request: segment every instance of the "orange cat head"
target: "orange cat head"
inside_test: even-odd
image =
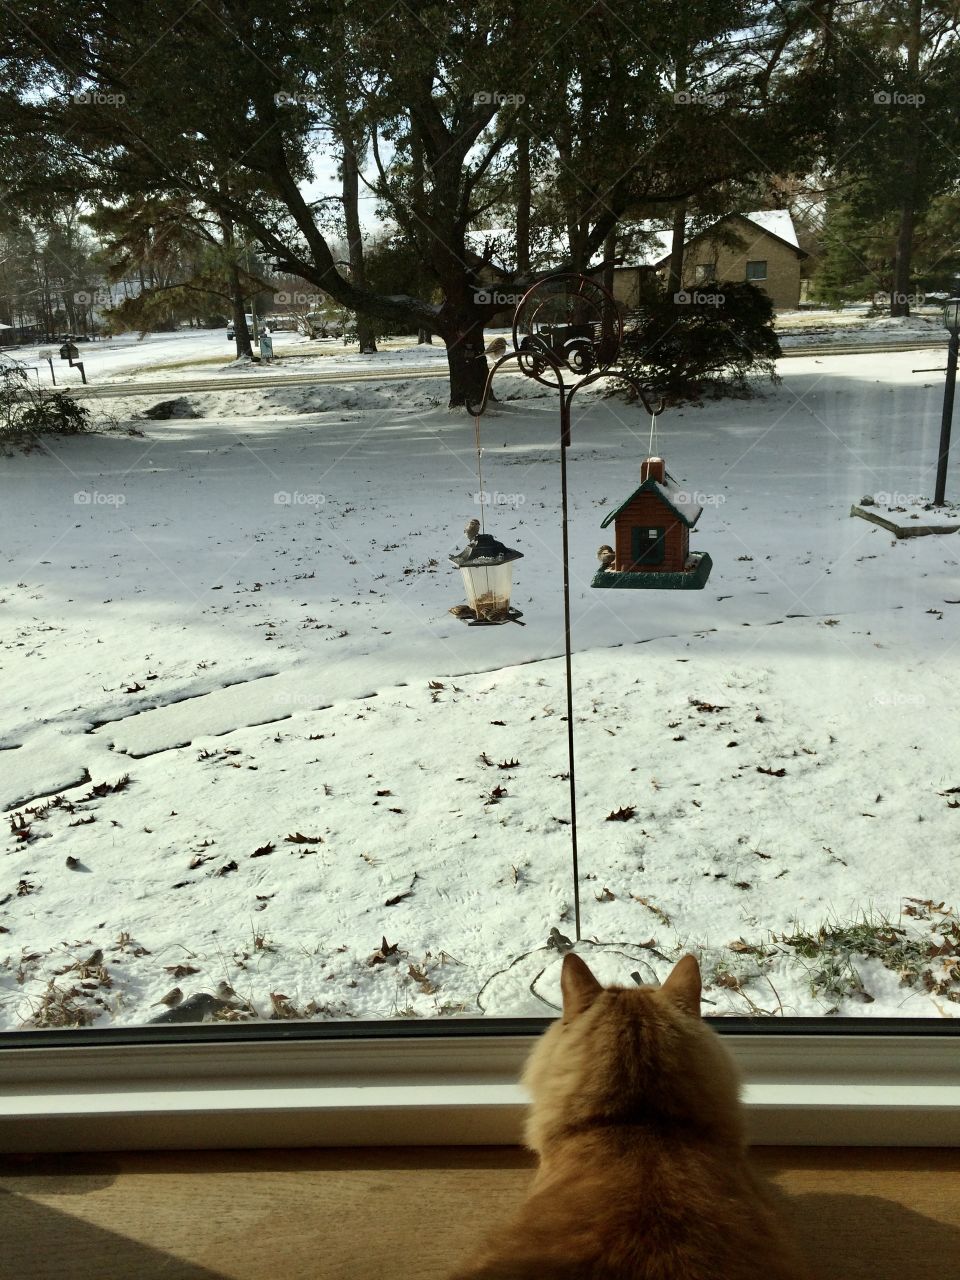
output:
[[[562,967],[563,1016],[541,1037],[530,1058],[522,1081],[534,1098],[526,1133],[528,1145],[540,1153],[553,1137],[597,1126],[644,1124],[662,1127],[697,1125],[706,1134],[743,1142],[735,1066],[720,1039],[700,1018],[701,975],[695,957],[684,955],[661,987],[603,988],[580,957],[568,952]]]

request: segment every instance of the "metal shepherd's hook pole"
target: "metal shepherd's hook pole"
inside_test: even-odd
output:
[[[501,366],[512,361],[518,362],[521,370],[546,385],[556,387],[560,396],[560,465],[564,640],[571,844],[576,942],[581,941],[581,912],[580,903],[576,791],[569,555],[569,519],[567,465],[567,450],[571,442],[571,402],[577,389],[603,378],[617,380],[629,385],[652,419],[652,436],[655,440],[656,416],[664,409],[663,400],[651,404],[647,389],[633,377],[607,365],[587,374],[571,385],[566,384],[563,377],[565,365],[545,346],[539,345],[534,349],[515,349],[498,358],[490,368],[479,407],[467,406],[475,418],[478,461],[480,454],[479,421],[487,406],[494,375]],[[549,367],[556,382],[545,380],[542,375]]]

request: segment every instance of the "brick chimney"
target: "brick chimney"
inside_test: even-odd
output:
[[[665,480],[665,463],[662,457],[653,456],[645,459],[641,464],[641,483],[645,482],[647,479],[652,478],[657,482],[662,484]]]

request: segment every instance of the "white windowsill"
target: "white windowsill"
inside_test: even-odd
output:
[[[471,1037],[448,1040],[305,1041],[0,1049],[0,1151],[50,1151],[287,1146],[513,1144],[520,1140],[526,1101],[516,1079],[533,1039],[527,1036]],[[741,1065],[752,1141],[762,1144],[960,1146],[960,1040],[893,1036],[870,1039],[840,1036],[725,1036]]]

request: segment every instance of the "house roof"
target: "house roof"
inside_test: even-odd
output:
[[[760,230],[787,245],[801,256],[807,256],[804,250],[800,248],[792,218],[788,210],[763,210],[746,213],[733,213],[724,216],[703,231],[687,236],[686,245],[709,234],[713,228],[734,217],[738,217],[754,225]],[[673,234],[669,230],[659,229],[647,226],[649,241],[646,246],[641,247],[626,266],[660,266],[670,257]]]
[[[661,483],[650,477],[641,483],[617,509],[609,513],[601,523],[601,528],[606,528],[639,494],[647,492],[655,493],[680,521],[690,528],[694,526],[702,513],[702,506],[691,501],[691,495],[686,491],[679,488],[670,473],[665,473],[665,482]]]

